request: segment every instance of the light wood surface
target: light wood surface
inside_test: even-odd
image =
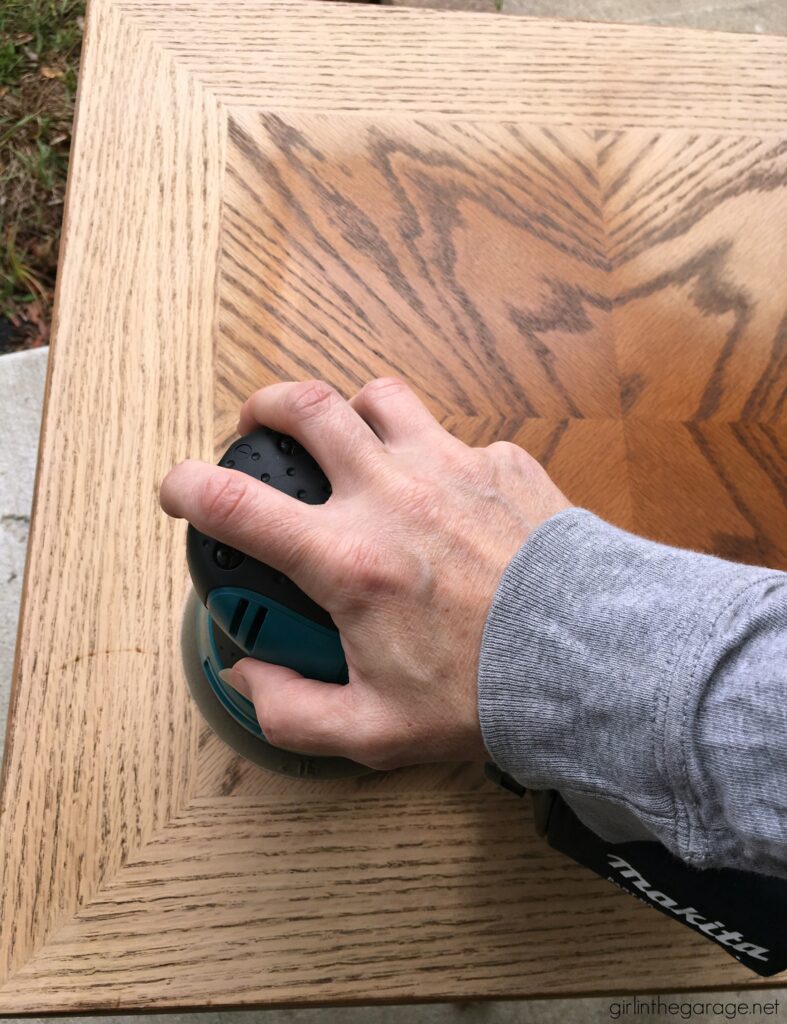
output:
[[[0,1012],[346,1003],[766,985],[711,945],[547,848],[534,836],[528,807],[487,783],[474,765],[431,766],[338,783],[295,782],[266,774],[229,752],[204,725],[186,693],[177,645],[187,583],[184,528],[159,512],[156,489],[169,466],[187,455],[213,459],[232,434],[239,402],[254,388],[281,379],[322,376],[349,396],[372,376],[395,372],[409,379],[447,428],[474,445],[512,438],[539,456],[574,501],[647,536],[787,569],[785,379],[787,224],[787,40],[321,3],[93,0],[89,9],[39,465],[0,809]]]

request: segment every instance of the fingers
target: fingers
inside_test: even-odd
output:
[[[173,468],[163,480],[160,491],[160,505],[169,516],[186,519],[199,530],[252,556],[295,578],[301,567],[315,560],[318,552],[333,548],[324,538],[326,527],[316,516],[318,507],[297,500],[239,471],[215,466],[196,460],[186,460]],[[319,561],[324,567],[325,555],[319,554]]]
[[[384,443],[392,447],[424,441],[430,437],[446,440],[452,437],[439,423],[420,399],[402,379],[395,377],[381,377],[368,382],[349,402],[354,411],[370,426]]]
[[[236,663],[232,670],[222,672],[221,677],[250,700],[254,704],[260,726],[266,738],[272,745],[296,752],[328,756],[351,756],[353,729],[348,687],[309,679],[287,667],[245,658]]]
[[[334,491],[366,474],[374,455],[382,451],[381,442],[374,432],[335,389],[320,379],[273,384],[256,392],[242,406],[238,427],[239,433],[244,434],[261,424],[292,436],[302,444],[318,463],[331,482]]]

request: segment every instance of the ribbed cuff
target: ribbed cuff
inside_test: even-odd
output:
[[[698,667],[717,618],[747,587],[772,574],[768,570],[737,564],[648,541],[608,524],[587,510],[572,507],[544,522],[526,541],[503,572],[485,624],[479,662],[479,711],[484,742],[498,766],[529,788],[558,788],[583,821],[603,838],[614,841],[654,836],[686,860],[702,861],[708,839],[691,778],[697,708],[706,679]]]

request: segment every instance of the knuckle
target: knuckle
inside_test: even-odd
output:
[[[338,541],[333,553],[332,561],[336,565],[339,581],[337,589],[338,595],[351,605],[365,601],[371,596],[378,596],[396,591],[400,585],[397,581],[395,567],[390,556],[374,541],[363,538],[349,536]]]
[[[511,469],[517,469],[521,471],[533,471],[540,466],[537,461],[524,449],[519,445],[510,441],[498,440],[489,445],[486,450],[502,465]]]
[[[209,523],[220,528],[225,528],[233,523],[239,508],[248,494],[248,478],[242,474],[232,471],[213,473],[208,476],[203,484],[200,504]]]
[[[492,462],[483,449],[472,448],[464,445],[460,448],[448,448],[444,454],[446,464],[452,478],[456,478],[470,487],[486,486],[493,482],[494,474]]]
[[[361,390],[361,394],[369,406],[385,400],[391,396],[399,395],[408,389],[407,384],[400,378],[393,376],[387,376],[374,379],[366,383]]]
[[[495,456],[501,459],[510,459],[515,457],[515,450],[521,450],[517,445],[507,440],[496,440],[487,446],[486,450]]]
[[[301,418],[318,415],[334,401],[338,394],[327,382],[320,380],[311,380],[296,383],[288,392],[285,401],[288,411]]]

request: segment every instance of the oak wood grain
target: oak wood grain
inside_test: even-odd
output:
[[[170,465],[186,455],[213,458],[233,433],[240,400],[273,380],[324,377],[349,396],[372,376],[396,372],[410,381],[448,430],[475,446],[507,437],[534,452],[574,502],[645,535],[734,558],[786,568],[787,303],[782,282],[787,246],[787,39],[271,0],[92,0],[88,15],[36,493],[0,806],[0,1013],[368,1002],[766,986],[717,949],[544,846],[523,803],[491,786],[474,765],[432,765],[337,783],[296,782],[264,773],[225,748],[198,717],[183,682],[177,635],[187,588],[183,529],[159,513],[156,487]]]
[[[698,32],[676,28],[577,22],[477,13],[363,7],[287,0],[266,3],[231,0],[218,6],[211,0],[109,0],[128,12],[150,41],[197,77],[221,103],[235,107],[350,112],[427,115],[462,120],[508,121],[616,129],[635,126],[699,128],[738,132],[783,133],[787,68],[784,61],[784,38],[746,33]]]

